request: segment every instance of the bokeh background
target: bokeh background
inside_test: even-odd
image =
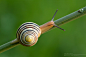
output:
[[[60,18],[77,10],[81,8],[86,6],[86,0],[0,0],[0,45],[1,45],[12,40],[16,38],[16,32],[18,28],[22,23],[27,22],[34,22],[40,25],[41,25],[51,20],[57,8],[58,10],[58,11],[55,17],[55,20]],[[17,46],[11,49],[0,54],[0,57],[86,57],[86,15],[84,16],[79,18],[75,20],[65,24],[61,26],[59,26],[63,28],[67,31],[63,31],[57,28],[56,28],[41,35],[38,42],[37,43],[37,44],[31,47],[27,47],[20,45]]]

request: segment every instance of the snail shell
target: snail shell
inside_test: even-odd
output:
[[[32,45],[36,44],[37,40],[38,42],[38,38],[41,34],[41,30],[39,26],[35,23],[31,22],[27,22],[23,24],[22,24],[17,31],[16,36],[17,34],[17,38],[19,42],[19,43],[25,46],[34,46]]]

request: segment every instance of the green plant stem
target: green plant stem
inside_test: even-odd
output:
[[[82,8],[70,14],[58,19],[54,21],[56,25],[60,26],[61,25],[71,21],[76,19],[80,17],[85,15],[86,13],[86,7]],[[81,11],[81,12],[80,13],[80,11]]]
[[[82,8],[72,13],[61,18],[54,21],[56,25],[60,26],[61,25],[71,21],[72,20],[76,19],[86,14],[86,7],[85,7],[83,8]],[[12,41],[7,43],[0,46],[0,53],[1,53],[14,47],[18,45],[19,43],[17,39],[16,39]],[[54,28],[54,27],[53,26],[53,28]]]
[[[0,53],[1,53],[14,47],[18,45],[19,43],[17,39],[16,39],[12,41],[11,41],[0,46]]]

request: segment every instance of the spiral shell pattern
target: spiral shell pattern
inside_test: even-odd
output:
[[[36,44],[37,40],[38,42],[38,38],[41,34],[41,31],[39,26],[35,23],[31,22],[27,22],[23,24],[22,24],[17,31],[16,36],[17,34],[17,38],[19,41],[19,43],[25,46],[34,46],[32,45]]]

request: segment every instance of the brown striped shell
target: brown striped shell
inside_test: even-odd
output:
[[[35,23],[31,22],[25,22],[27,23],[23,23],[19,28],[17,31],[16,36],[17,34],[17,38],[19,41],[19,43],[25,46],[34,46],[32,45],[36,44],[37,40],[38,42],[38,38],[41,34],[41,31],[39,26]]]

